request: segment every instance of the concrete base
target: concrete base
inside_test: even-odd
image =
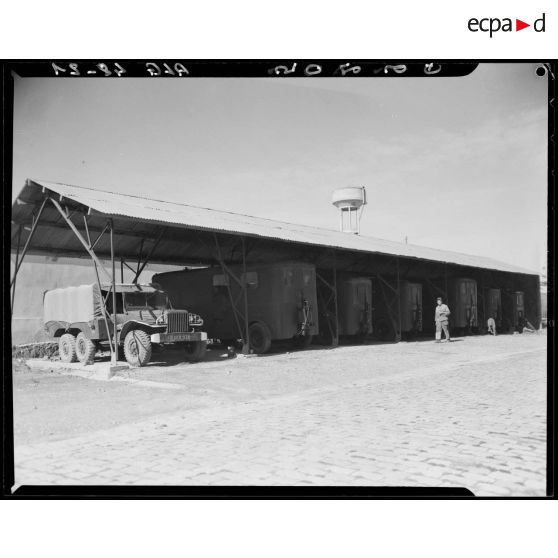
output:
[[[108,362],[95,363],[92,365],[84,365],[80,363],[64,363],[60,361],[51,361],[44,359],[30,359],[25,361],[27,365],[30,369],[44,371],[53,371],[55,370],[61,374],[81,377],[86,379],[102,381],[122,382],[145,387],[151,387],[176,390],[185,389],[185,385],[165,382],[160,382],[130,378],[124,373],[131,370],[130,366],[123,363],[119,363],[115,365]]]
[[[129,365],[120,363],[115,365],[108,362],[100,362],[89,365],[85,365],[81,363],[66,363],[59,361],[53,361],[38,359],[30,359],[25,362],[31,369],[40,370],[56,370],[70,372],[71,374],[89,379],[102,380],[110,380],[118,371],[129,370]]]
[[[130,370],[130,366],[126,364],[110,364],[109,369],[109,370],[111,376],[115,374],[120,371]]]

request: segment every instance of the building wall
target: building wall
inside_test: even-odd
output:
[[[44,292],[51,289],[97,282],[92,262],[88,259],[78,260],[63,259],[55,260],[49,257],[30,257],[25,259],[18,273],[12,318],[12,345],[45,340],[46,338],[43,328],[42,313]],[[147,265],[139,281],[149,282],[154,272],[176,270],[175,266],[151,266]],[[132,272],[125,268],[124,273],[124,281],[130,281],[134,278]],[[12,257],[11,266],[11,275],[13,276],[15,265]],[[117,280],[120,280],[120,263],[117,267]]]

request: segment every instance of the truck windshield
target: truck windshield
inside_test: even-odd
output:
[[[148,293],[142,292],[135,292],[131,293],[126,293],[125,298],[125,304],[127,309],[142,309],[146,308],[157,309],[165,309],[169,307],[168,299],[165,294],[158,292],[152,292]]]

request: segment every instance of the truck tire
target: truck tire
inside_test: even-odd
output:
[[[75,350],[77,358],[82,364],[93,364],[95,354],[97,349],[95,343],[91,339],[87,338],[83,332],[80,332],[77,336],[75,344]]]
[[[151,358],[152,352],[151,339],[149,334],[142,330],[137,329],[133,329],[126,335],[124,343],[124,353],[126,361],[131,365],[140,367],[148,364]]]
[[[264,354],[271,348],[271,333],[267,325],[262,322],[255,322],[249,326],[250,346],[250,350],[256,354]]]
[[[71,334],[63,334],[59,340],[59,353],[61,361],[64,362],[69,363],[77,361],[76,352],[76,341],[75,337]]]
[[[189,342],[185,343],[185,348],[186,358],[188,362],[197,362],[203,359],[205,355],[207,348],[207,341],[199,341],[197,342]]]

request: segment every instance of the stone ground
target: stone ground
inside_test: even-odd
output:
[[[198,485],[403,486],[463,486],[482,496],[545,496],[546,477],[546,335],[521,335],[467,337],[449,344],[426,342],[353,346],[228,359],[218,350],[212,351],[206,363],[178,364],[171,353],[167,363],[130,371],[104,382],[69,376],[55,370],[33,371],[17,365],[14,375],[14,427],[16,484]]]

